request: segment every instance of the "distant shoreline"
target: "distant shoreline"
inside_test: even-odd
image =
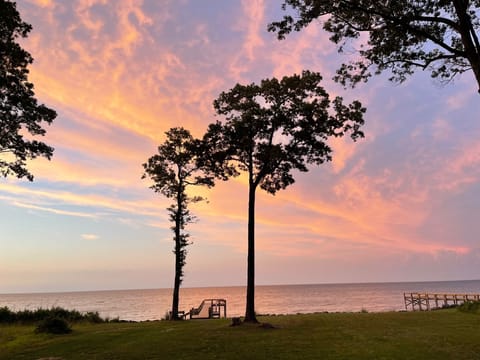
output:
[[[382,312],[401,311],[405,309],[404,293],[415,292],[446,293],[480,293],[480,280],[463,280],[457,281],[376,283],[283,285],[260,285],[256,287],[255,302],[256,311],[261,314],[290,314],[362,312],[362,311],[374,313]],[[75,309],[82,312],[99,312],[101,317],[116,318],[137,321],[162,319],[171,308],[172,296],[172,289],[143,289],[139,290],[112,290],[47,293],[15,294],[0,295],[0,307],[7,306],[13,310],[61,307],[68,309]],[[242,317],[245,312],[245,286],[230,286],[228,287],[207,287],[181,288],[179,310],[187,312],[193,307],[197,308],[204,299],[225,299],[227,303],[227,317]]]
[[[373,281],[359,282],[340,282],[336,283],[332,282],[320,283],[306,283],[284,284],[260,284],[256,285],[256,288],[266,287],[289,286],[340,286],[349,285],[353,286],[358,285],[369,285],[376,284],[380,285],[385,284],[415,284],[434,283],[471,282],[480,281],[480,279],[464,279],[462,280],[434,280],[398,281],[383,281],[377,282]],[[174,288],[168,287],[161,287],[157,288],[154,287],[150,288],[136,288],[114,289],[116,288],[108,289],[99,289],[59,290],[58,291],[52,290],[41,291],[40,290],[29,292],[20,291],[16,292],[0,292],[0,295],[19,295],[42,294],[60,294],[79,293],[102,292],[142,291],[171,290]],[[212,285],[210,286],[182,286],[181,289],[204,289],[227,288],[246,288],[246,285],[220,285],[218,286]]]

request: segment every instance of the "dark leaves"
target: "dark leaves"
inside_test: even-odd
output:
[[[285,11],[289,7],[296,12],[296,17],[287,13],[282,20],[268,24],[268,31],[276,32],[279,39],[284,39],[286,35],[293,31],[299,31],[315,20],[319,20],[325,30],[331,34],[330,40],[338,46],[340,53],[353,42],[359,50],[360,59],[341,64],[334,79],[344,85],[354,86],[360,82],[368,80],[372,75],[387,71],[391,73],[390,81],[402,82],[418,69],[430,71],[432,77],[447,81],[464,72],[472,70],[480,87],[480,43],[478,39],[480,24],[478,16],[479,1],[439,1],[423,0],[419,1],[337,0],[328,1],[318,0],[284,0],[282,7]],[[368,36],[359,38],[363,32]]]
[[[194,139],[188,130],[180,127],[173,128],[166,132],[167,140],[158,147],[158,153],[149,158],[143,166],[145,171],[143,178],[148,176],[154,181],[151,187],[154,191],[162,193],[165,197],[175,198],[179,192],[183,193],[188,185],[202,185],[210,187],[214,185],[212,176],[202,172],[201,168],[197,162],[198,157],[204,150],[200,141]]]
[[[320,164],[331,159],[331,148],[326,144],[330,136],[342,136],[349,134],[355,140],[364,134],[360,131],[365,110],[358,101],[345,106],[341,98],[336,98],[331,104],[328,94],[320,84],[322,78],[319,73],[303,71],[301,75],[286,76],[280,80],[274,78],[262,80],[260,85],[252,84],[243,86],[238,84],[228,92],[224,92],[213,102],[217,113],[225,117],[225,121],[211,124],[203,140],[207,150],[202,157],[205,166],[218,177],[224,180],[245,171],[249,173],[250,186],[255,188],[259,186],[268,192],[274,194],[294,183],[292,170],[308,171],[307,164]]]
[[[30,25],[22,21],[14,3],[9,1],[0,0],[0,174],[5,177],[11,175],[21,178],[25,177],[32,182],[33,176],[26,167],[26,161],[41,156],[50,159],[53,153],[53,148],[37,140],[32,140],[33,136],[44,136],[46,132],[43,126],[51,124],[57,113],[43,105],[39,105],[34,97],[33,84],[29,83],[27,78],[28,72],[27,66],[33,62],[31,55],[20,47],[16,41],[22,37],[26,37],[31,29]]]

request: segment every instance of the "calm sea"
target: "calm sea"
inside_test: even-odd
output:
[[[344,284],[290,285],[258,286],[256,290],[256,309],[259,314],[288,314],[322,312],[355,312],[366,310],[370,312],[393,311],[404,310],[403,292],[460,293],[480,293],[480,280],[465,281],[384,283]],[[170,308],[172,289],[151,289],[149,290],[131,290],[22,294],[0,294],[0,307],[6,306],[15,311],[27,309],[47,308],[59,306],[68,309],[75,309],[82,312],[98,311],[102,317],[117,318],[138,321],[161,319]],[[227,300],[227,316],[242,316],[245,308],[245,287],[211,287],[207,288],[181,288],[180,310],[188,310],[199,305],[203,299],[214,298],[222,298]]]

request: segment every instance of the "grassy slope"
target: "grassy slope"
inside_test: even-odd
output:
[[[277,329],[266,329],[251,325],[243,325],[239,327],[229,327],[229,320],[205,320],[177,322],[115,323],[95,325],[73,325],[74,331],[71,335],[55,336],[33,334],[33,326],[0,326],[0,359],[37,359],[43,357],[56,357],[67,359],[358,359],[480,359],[480,315],[449,311],[405,313],[374,313],[297,315],[259,318],[264,322],[272,323]]]

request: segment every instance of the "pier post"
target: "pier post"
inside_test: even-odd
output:
[[[443,307],[447,307],[450,305],[459,305],[471,301],[480,301],[480,294],[451,294],[445,293],[441,294],[435,293],[434,294],[413,292],[409,293],[404,293],[404,297],[405,309],[407,312],[410,305],[413,311],[417,311],[416,307],[418,306],[419,311],[427,310],[438,309],[440,304],[438,303],[443,302]],[[435,303],[430,304],[430,300]]]

